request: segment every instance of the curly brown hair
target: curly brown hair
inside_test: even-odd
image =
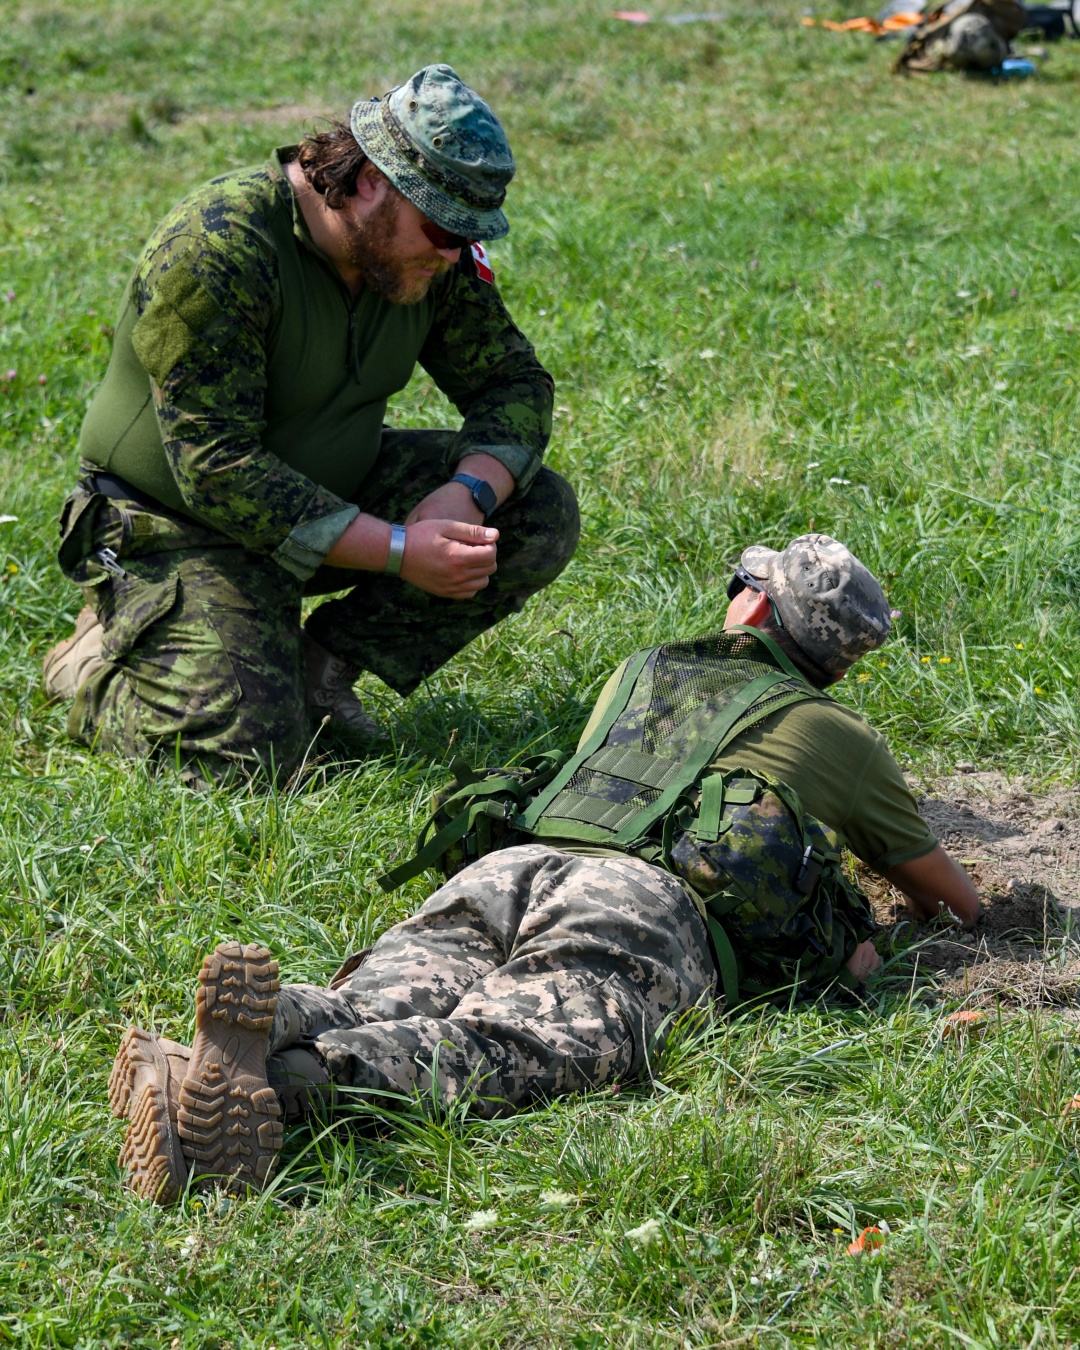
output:
[[[344,207],[347,199],[355,194],[358,175],[370,161],[355,139],[348,124],[341,120],[332,122],[329,129],[304,138],[298,146],[296,159],[309,185],[324,198],[328,209],[339,210]]]

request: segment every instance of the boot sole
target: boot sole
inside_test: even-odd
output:
[[[125,1186],[144,1199],[163,1205],[175,1204],[187,1183],[187,1169],[174,1123],[170,1120],[168,1108],[169,1066],[155,1036],[138,1028],[130,1028],[121,1041],[108,1082],[109,1104],[114,1116],[130,1120],[119,1158]]]
[[[263,946],[233,942],[222,943],[204,961],[199,974],[195,1035],[188,1073],[181,1087],[177,1128],[192,1177],[204,1186],[218,1182],[232,1193],[263,1189],[271,1174],[282,1143],[281,1105],[266,1076],[266,1053],[279,984],[277,963]]]

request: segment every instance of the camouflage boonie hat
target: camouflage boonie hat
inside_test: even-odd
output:
[[[357,102],[351,110],[351,132],[368,157],[418,210],[444,229],[471,239],[495,240],[507,234],[510,226],[501,208],[516,167],[503,128],[487,104],[444,63],[423,68],[383,98]]]
[[[890,608],[879,583],[862,563],[843,545],[828,535],[816,533],[796,537],[781,553],[756,544],[745,549],[740,560],[746,571],[762,582],[792,640],[824,671],[838,676],[864,654],[884,644],[891,627]]]

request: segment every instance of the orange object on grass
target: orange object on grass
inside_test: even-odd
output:
[[[882,23],[865,16],[855,18],[845,21],[819,20],[809,17],[803,17],[800,22],[807,27],[819,26],[827,30],[837,32],[863,32],[876,36],[914,26],[922,22],[922,14],[905,12],[891,16]]]
[[[956,1036],[967,1034],[982,1034],[987,1028],[985,1024],[986,1012],[981,1010],[962,1010],[951,1014],[946,1018],[942,1030],[942,1037]]]
[[[847,1254],[854,1256],[861,1255],[865,1252],[876,1250],[884,1245],[885,1238],[880,1228],[876,1226],[872,1226],[863,1229],[858,1238],[847,1247]]]
[[[1066,1103],[1062,1110],[1062,1114],[1067,1116],[1080,1111],[1080,1093],[1077,1093]]]

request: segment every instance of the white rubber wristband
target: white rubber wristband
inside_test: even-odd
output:
[[[388,557],[384,571],[386,575],[396,576],[400,574],[405,552],[406,538],[406,526],[396,524],[391,527],[391,539]]]

